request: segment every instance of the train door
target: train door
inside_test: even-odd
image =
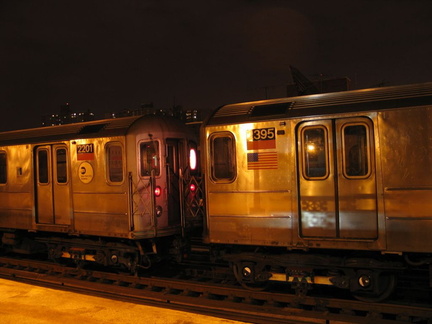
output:
[[[303,237],[315,237],[357,239],[376,239],[378,234],[377,215],[377,200],[374,158],[374,146],[372,122],[366,118],[351,118],[347,119],[322,120],[301,123],[297,132],[298,140],[300,232]]]
[[[67,225],[71,223],[70,216],[70,183],[68,177],[68,150],[66,145],[60,144],[39,146],[35,150],[35,166],[36,172],[35,177],[36,199],[36,223],[41,224],[46,224]]]
[[[180,189],[179,185],[180,181],[180,174],[179,174],[181,166],[180,164],[184,161],[184,157],[180,156],[183,152],[182,144],[179,140],[175,139],[167,139],[166,144],[166,157],[167,179],[168,213],[168,225],[176,225],[180,224],[181,220]]]

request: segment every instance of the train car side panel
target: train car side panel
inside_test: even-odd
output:
[[[210,230],[210,242],[245,244],[256,244],[280,246],[285,246],[290,244],[292,240],[292,184],[294,184],[295,175],[289,157],[293,153],[288,140],[290,131],[285,122],[270,122],[257,124],[250,123],[223,127],[212,127],[207,130],[207,147],[206,151],[208,155],[207,188],[208,225]]]
[[[74,217],[74,230],[81,234],[90,234],[94,235],[128,237],[130,230],[128,213],[127,182],[124,166],[124,137],[103,138],[74,140],[71,146],[71,165],[73,185]],[[109,169],[111,165],[115,171]]]
[[[281,246],[304,249],[315,247],[320,248],[368,249],[385,250],[385,236],[383,203],[378,191],[382,189],[380,173],[376,123],[376,113],[338,114],[308,118],[210,126],[206,127],[207,181],[207,198],[208,224],[211,242],[254,245]],[[264,137],[269,130],[276,133],[274,144],[267,142],[259,143],[260,136]],[[249,140],[255,131],[258,141]]]
[[[388,251],[401,252],[432,252],[432,239],[430,232],[432,225],[432,131],[432,107],[420,107],[380,113],[381,142],[386,221]]]
[[[33,228],[33,193],[31,169],[31,149],[29,145],[13,145],[15,146],[0,147],[0,157],[1,163],[0,174],[0,227],[11,228],[28,229]]]

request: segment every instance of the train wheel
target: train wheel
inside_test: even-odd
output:
[[[240,285],[246,289],[251,290],[258,291],[262,291],[267,289],[270,281],[263,279],[259,279],[260,273],[256,272],[254,264],[250,263],[235,263],[232,267],[235,276]]]
[[[358,283],[359,289],[353,292],[353,295],[356,299],[367,302],[380,302],[388,298],[394,291],[396,287],[397,279],[395,273],[387,273],[382,272],[378,273],[375,273],[372,275],[361,274],[358,278]]]

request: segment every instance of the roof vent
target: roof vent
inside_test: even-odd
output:
[[[289,109],[293,106],[294,102],[283,102],[285,103],[271,104],[255,106],[254,106],[250,109],[249,114],[252,117],[260,117],[274,115],[279,115],[286,114]]]
[[[87,134],[96,133],[102,130],[107,124],[97,124],[93,125],[87,125],[80,129],[81,130],[77,133],[80,134]]]

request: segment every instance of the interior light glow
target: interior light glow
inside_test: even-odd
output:
[[[307,147],[307,151],[310,152],[314,152],[315,150],[316,149],[314,144],[308,144]]]

